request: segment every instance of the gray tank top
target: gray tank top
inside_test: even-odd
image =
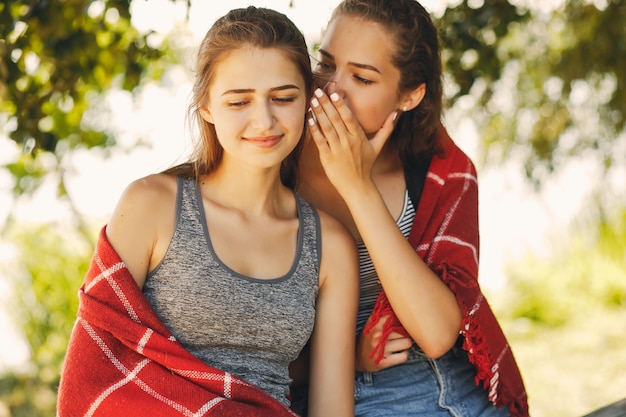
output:
[[[184,347],[207,364],[238,376],[255,385],[288,406],[289,383],[288,364],[295,359],[311,335],[314,323],[316,297],[318,292],[321,239],[318,213],[313,207],[294,193],[297,204],[299,223],[297,250],[291,269],[286,275],[273,279],[256,279],[242,275],[228,268],[215,254],[208,232],[207,222],[198,185],[195,179],[179,177],[178,184],[175,231],[163,260],[147,277],[143,291],[158,316]]]

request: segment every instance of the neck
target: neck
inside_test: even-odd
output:
[[[201,188],[207,192],[202,195],[222,206],[253,214],[274,213],[286,202],[285,198],[291,195],[291,191],[281,183],[279,173],[279,167],[266,168],[242,167],[231,167],[223,163],[213,173],[201,178]]]
[[[374,162],[372,169],[372,176],[384,175],[397,172],[398,170],[402,171],[403,169],[401,160],[398,154],[395,150],[391,150],[388,146],[384,146],[380,153]]]

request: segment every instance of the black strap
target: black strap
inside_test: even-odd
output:
[[[430,163],[430,159],[423,162],[412,164],[405,168],[405,178],[409,197],[416,211],[420,200],[426,177]]]

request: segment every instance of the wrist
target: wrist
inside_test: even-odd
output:
[[[344,201],[351,211],[355,208],[362,207],[374,203],[378,200],[382,200],[380,193],[373,181],[369,180],[360,182],[356,182],[346,185],[344,189],[338,190]]]

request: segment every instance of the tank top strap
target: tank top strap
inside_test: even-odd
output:
[[[307,255],[312,256],[311,260],[319,275],[319,268],[321,260],[321,245],[322,245],[320,220],[318,211],[307,201],[294,191],[297,206],[300,228],[299,234],[302,238],[302,245],[299,256]]]
[[[179,233],[186,240],[190,234],[201,238],[201,240],[205,240],[206,230],[206,220],[199,187],[199,183],[195,177],[183,176],[177,176],[177,206],[176,223],[174,235],[174,240],[179,237]]]

